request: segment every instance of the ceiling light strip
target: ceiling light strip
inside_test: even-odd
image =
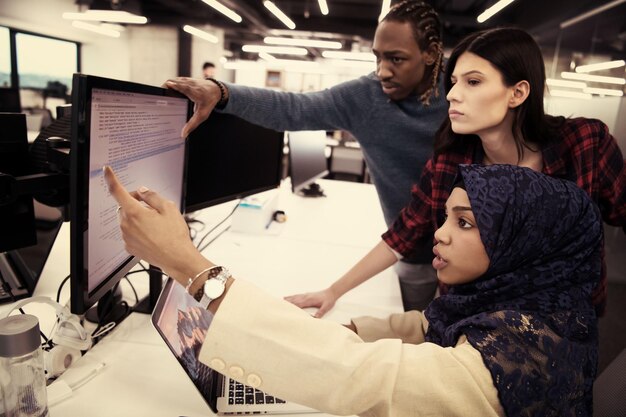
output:
[[[243,45],[241,49],[245,52],[258,53],[264,52],[272,54],[276,54],[303,55],[307,55],[308,53],[307,49],[297,47],[279,46],[252,45]]]
[[[583,93],[595,94],[598,95],[613,96],[622,97],[623,95],[623,91],[621,90],[610,89],[600,88],[583,88]]]
[[[615,77],[601,76],[582,73],[562,72],[561,77],[565,79],[571,79],[584,81],[605,83],[622,85],[626,85],[626,79],[622,78]]]
[[[280,37],[265,37],[263,42],[267,44],[293,46],[310,47],[333,49],[341,49],[342,47],[341,42],[335,41],[330,41],[307,39],[284,38]]]
[[[294,22],[284,13],[271,1],[265,0],[263,3],[266,8],[272,13],[284,24],[290,29],[295,29],[296,26]]]
[[[579,81],[572,81],[556,79],[548,78],[545,83],[549,86],[554,87],[558,87],[577,88],[582,89],[587,87],[587,84],[583,82]]]
[[[382,2],[380,15],[379,15],[378,19],[379,23],[387,14],[389,12],[391,0],[383,0]]]
[[[626,0],[616,0],[582,14],[579,15],[560,24],[560,28],[564,29],[575,24],[587,19],[595,15],[603,12],[619,5],[626,2]]]
[[[109,28],[103,27],[82,21],[76,20],[72,22],[72,26],[80,29],[89,31],[103,35],[115,38],[120,38],[120,32]]]
[[[591,99],[592,95],[587,93],[570,91],[560,90],[551,90],[549,95],[556,97],[576,98],[583,99]]]
[[[231,9],[218,2],[217,0],[201,0],[206,4],[213,8],[237,23],[242,23],[242,17]]]
[[[185,25],[183,28],[184,31],[190,34],[195,36],[212,43],[218,43],[219,40],[218,37],[212,34],[199,29],[189,25]]]
[[[328,15],[329,13],[328,5],[327,4],[326,0],[318,0],[319,7],[322,14],[323,15]]]
[[[622,60],[611,61],[598,63],[595,64],[583,65],[576,67],[575,71],[578,73],[584,73],[603,70],[608,69],[618,68],[626,65],[626,61]]]
[[[477,21],[481,24],[493,16],[512,3],[515,0],[500,0],[492,6],[488,8],[482,13],[477,17]]]
[[[140,16],[123,11],[92,10],[89,10],[85,12],[66,12],[62,14],[62,18],[67,20],[111,22],[116,23],[141,24],[146,24],[148,20],[145,16]]]

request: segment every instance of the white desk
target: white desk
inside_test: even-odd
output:
[[[278,208],[287,212],[288,221],[280,227],[258,235],[230,232],[224,233],[205,250],[205,255],[214,262],[228,266],[235,277],[253,282],[279,297],[299,292],[320,289],[332,283],[377,243],[385,227],[376,192],[372,185],[320,180],[328,197],[313,199],[292,195],[288,186],[281,187]],[[69,382],[97,363],[106,362],[104,369],[90,381],[76,389],[69,398],[50,407],[51,417],[96,416],[149,416],[153,417],[206,416],[212,413],[150,323],[149,316],[134,313],[117,328],[94,347],[60,378]],[[345,323],[352,317],[365,314],[385,317],[389,313],[401,311],[401,299],[396,277],[389,269],[343,297],[325,318]],[[61,280],[69,272],[69,229],[64,225],[36,291],[36,295],[54,296]],[[207,224],[207,230],[231,211],[234,203],[227,203],[203,211],[198,217]],[[132,279],[141,295],[147,293],[147,280],[136,275]],[[67,300],[70,288],[64,288],[62,302]],[[4,305],[0,312],[9,308]]]

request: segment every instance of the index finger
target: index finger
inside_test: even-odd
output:
[[[130,207],[134,204],[140,204],[124,187],[119,181],[117,177],[113,171],[110,166],[104,166],[103,169],[105,180],[107,184],[109,191],[120,207],[126,209]]]

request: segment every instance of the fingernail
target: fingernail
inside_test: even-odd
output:
[[[143,186],[141,186],[138,190],[139,193],[145,193],[149,191],[149,189],[147,187]]]

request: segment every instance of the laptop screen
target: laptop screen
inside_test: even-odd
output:
[[[212,410],[217,413],[216,401],[218,389],[218,374],[197,359],[213,316],[210,312],[202,308],[199,303],[188,294],[183,287],[170,278],[167,282],[160,296],[152,316],[153,325],[160,334],[183,368]]]

